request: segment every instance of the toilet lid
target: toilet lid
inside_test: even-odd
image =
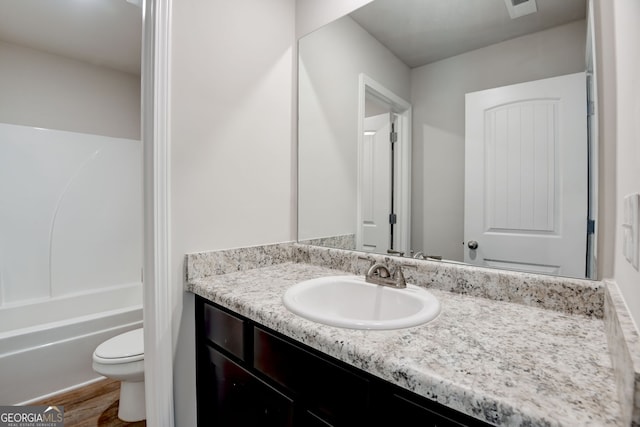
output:
[[[143,329],[139,328],[116,336],[104,342],[97,347],[95,351],[95,355],[104,359],[118,359],[144,355],[144,346]]]

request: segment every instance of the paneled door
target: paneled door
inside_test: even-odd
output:
[[[584,73],[568,75],[485,90],[466,94],[465,179],[465,262],[485,266],[585,278],[586,258],[588,190],[588,156],[586,90],[586,77]]]
[[[360,176],[362,220],[359,225],[362,238],[362,246],[357,249],[370,252],[383,253],[390,247],[391,237],[389,218],[391,211],[392,190],[391,185],[391,168],[390,115],[387,113],[370,117],[364,118],[364,130]]]

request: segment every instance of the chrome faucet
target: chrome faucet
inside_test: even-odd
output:
[[[414,259],[421,259],[425,260],[429,259],[436,260],[442,260],[442,256],[438,255],[425,255],[423,251],[418,251],[420,252],[416,252],[413,256]]]
[[[397,255],[401,257],[405,256],[404,255],[404,252],[395,250],[393,249],[387,249],[387,252],[388,254]]]
[[[386,266],[380,263],[374,263],[369,269],[365,277],[365,281],[369,283],[386,286],[397,288],[406,288],[406,283],[404,275],[400,266],[396,267],[392,274]]]

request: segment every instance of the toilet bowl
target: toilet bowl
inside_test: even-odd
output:
[[[93,353],[93,367],[94,371],[106,377],[121,381],[118,416],[121,420],[131,422],[146,419],[145,404],[144,379],[144,348],[143,329],[139,328],[116,336],[100,344]]]

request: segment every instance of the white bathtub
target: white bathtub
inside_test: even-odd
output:
[[[110,337],[142,325],[142,287],[140,280],[142,265],[142,150],[140,141],[96,135],[0,123],[0,199],[2,203],[0,227],[0,405],[26,403],[100,378],[92,370],[92,353],[99,344]]]
[[[92,369],[92,354],[96,346],[105,340],[120,333],[142,326],[142,283],[134,283],[93,290],[88,292],[0,307],[0,385],[0,404],[25,404],[57,392],[73,388],[100,378]]]

